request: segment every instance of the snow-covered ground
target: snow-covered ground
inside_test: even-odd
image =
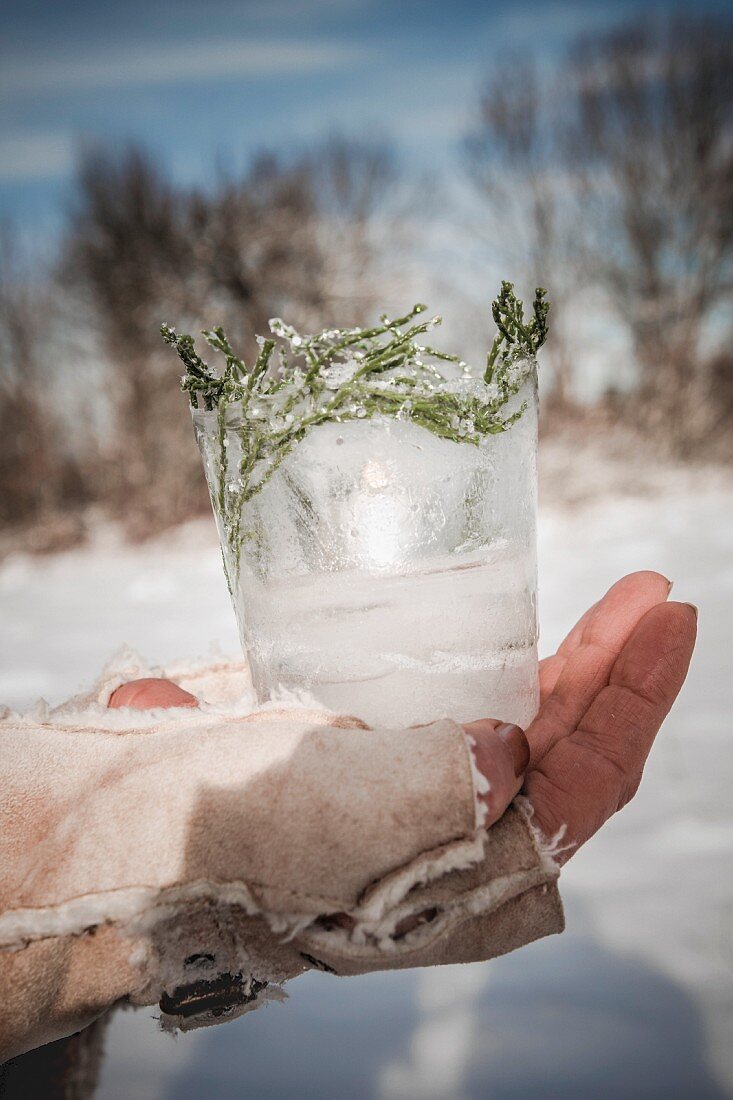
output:
[[[260,1096],[277,1098],[381,1098],[385,1100],[552,1097],[557,1098],[721,1098],[733,1095],[733,744],[730,728],[733,698],[729,624],[733,618],[733,486],[699,477],[643,497],[618,496],[568,511],[556,506],[543,511],[540,534],[542,648],[548,653],[579,613],[619,576],[636,568],[656,568],[675,581],[674,597],[700,606],[700,641],[689,680],[654,750],[639,797],[567,866],[561,881],[569,919],[566,933],[489,964],[341,980],[314,973],[290,985],[290,1002],[175,1041],[157,1032],[151,1011],[120,1012],[110,1026],[100,1096],[102,1100]],[[211,522],[200,522],[142,547],[124,547],[109,530],[87,548],[43,559],[15,556],[0,566],[0,701],[23,707],[42,695],[56,702],[90,680],[114,650],[127,643],[155,661],[238,648]]]

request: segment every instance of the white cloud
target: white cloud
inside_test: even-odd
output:
[[[335,15],[341,17],[368,9],[372,4],[367,0],[333,0],[249,0],[247,11],[248,17],[261,19],[276,23],[282,19],[295,19],[310,22],[321,14],[331,18]]]
[[[428,152],[436,149],[442,157],[445,143],[455,141],[466,132],[471,120],[470,112],[479,87],[480,63],[472,59],[431,63],[429,67],[419,60],[407,59],[396,66],[383,59],[383,63],[355,81],[336,99],[324,92],[317,111],[312,101],[294,102],[287,118],[287,126],[300,136],[316,136],[329,128],[365,134],[378,134],[392,139],[401,147],[421,147]]]
[[[637,10],[636,6],[628,0],[617,0],[612,4],[589,5],[585,0],[555,0],[539,7],[531,1],[506,7],[491,18],[492,33],[497,36],[502,47],[518,48],[522,51],[538,39],[546,45],[552,40],[557,44],[581,34],[605,31],[627,18]]]
[[[24,179],[50,179],[65,175],[73,168],[73,146],[67,134],[56,132],[50,133],[24,133],[0,137],[0,182],[12,182]]]
[[[211,39],[193,43],[129,46],[113,52],[109,50],[64,57],[27,56],[17,55],[3,59],[0,69],[0,91],[6,95],[25,95],[41,91],[56,92],[139,85],[153,85],[237,76],[246,77],[279,76],[340,68],[364,57],[364,50],[346,43],[288,40],[282,41],[241,38],[237,39]]]

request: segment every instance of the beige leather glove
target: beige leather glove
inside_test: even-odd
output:
[[[290,706],[252,711],[240,664],[166,670],[203,702],[200,708],[151,711],[107,710],[106,701],[115,684],[142,670],[127,668],[91,693],[52,711],[5,715],[0,721],[0,971],[0,1057],[77,1029],[122,996],[138,1004],[160,1003],[163,1026],[186,1028],[237,1016],[279,993],[283,982],[313,967],[347,976],[376,970],[488,959],[563,928],[556,864],[540,846],[522,806],[515,804],[487,831],[469,739],[462,727],[446,719],[421,728],[393,731],[364,729],[354,721]],[[28,1044],[28,1003],[38,1005],[38,1026]]]

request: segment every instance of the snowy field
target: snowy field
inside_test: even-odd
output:
[[[567,909],[568,931],[493,963],[341,980],[315,973],[290,985],[290,1000],[229,1024],[174,1040],[157,1032],[151,1010],[118,1012],[109,1029],[100,1100],[189,1100],[210,1095],[222,1098],[430,1100],[640,1098],[710,1100],[733,1096],[733,747],[730,729],[733,695],[729,623],[733,620],[733,487],[699,477],[644,498],[624,495],[572,510],[550,507],[541,514],[540,543],[542,650],[548,653],[579,614],[618,576],[638,568],[657,568],[676,583],[673,596],[700,606],[700,638],[690,678],[658,742],[638,798],[568,865],[560,881]],[[127,643],[154,661],[238,649],[211,522],[200,522],[139,548],[124,547],[106,530],[87,548],[47,558],[12,557],[0,567],[0,701],[23,707],[41,695],[55,703],[90,681],[113,651]]]

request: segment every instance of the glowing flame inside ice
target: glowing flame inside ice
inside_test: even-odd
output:
[[[401,534],[407,515],[405,507],[393,497],[381,492],[391,486],[391,479],[387,470],[377,460],[370,460],[363,469],[360,486],[366,491],[356,506],[356,514],[361,552],[376,567],[385,568],[397,562],[400,558]]]

